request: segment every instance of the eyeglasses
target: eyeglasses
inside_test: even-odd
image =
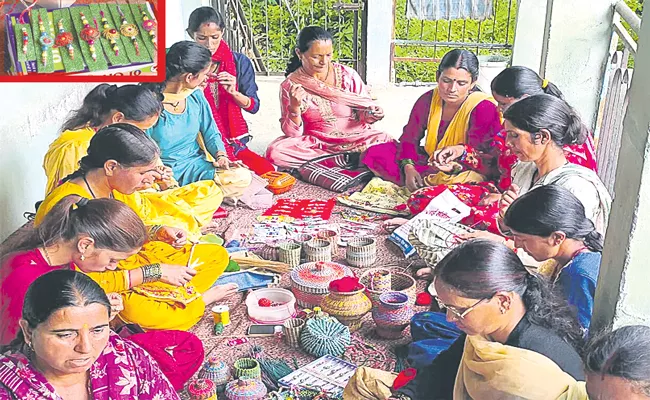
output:
[[[484,302],[489,300],[489,298],[484,298],[478,301],[470,307],[464,309],[460,309],[456,307],[444,304],[437,296],[433,296],[437,303],[440,309],[445,309],[452,313],[457,319],[462,320],[474,309],[479,305]]]

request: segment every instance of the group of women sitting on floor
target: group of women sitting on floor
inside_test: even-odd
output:
[[[317,157],[344,152],[361,153],[360,161],[378,176],[414,191],[408,205],[415,215],[446,188],[473,209],[463,222],[477,229],[432,270],[419,271],[419,276],[432,278],[431,291],[444,313],[433,314],[433,338],[438,328],[448,334],[447,348],[407,378],[361,367],[345,391],[353,399],[582,398],[585,378],[590,399],[612,398],[611,390],[650,397],[650,332],[642,327],[624,328],[593,342],[583,353],[583,341],[589,328],[611,198],[596,174],[592,138],[573,109],[563,99],[559,89],[524,66],[505,69],[492,83],[492,97],[477,89],[478,59],[467,50],[451,50],[440,62],[437,87],[417,100],[399,141],[372,127],[385,116],[356,71],[332,61],[332,36],[318,26],[302,29],[280,90],[282,136],[269,145],[265,158],[247,149],[251,136],[241,111],[256,113],[260,106],[252,64],[244,55],[231,51],[223,38],[225,23],[214,9],[202,6],[191,14],[187,33],[195,40],[173,44],[167,53],[166,78],[161,84],[98,85],[64,124],[60,135],[45,155],[44,166],[48,180],[45,199],[38,205],[33,226],[18,231],[5,243],[0,272],[0,340],[5,355],[0,356],[0,398],[177,398],[166,377],[143,349],[110,333],[108,319],[135,324],[148,331],[188,330],[203,317],[206,307],[237,292],[236,285],[214,285],[230,261],[224,247],[202,240],[201,231],[225,198],[238,199],[248,191],[254,174],[297,167]],[[539,274],[528,271],[515,250],[520,249],[540,263]]]

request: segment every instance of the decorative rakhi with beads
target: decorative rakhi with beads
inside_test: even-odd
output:
[[[138,9],[140,10],[142,17],[143,23],[142,21],[142,26],[145,31],[149,34],[151,42],[157,50],[157,22],[154,20],[149,18],[147,12],[143,9],[141,5],[138,5]]]
[[[103,29],[102,33],[101,33],[103,37],[109,40],[111,47],[114,52],[116,56],[119,56],[119,48],[117,44],[117,40],[119,39],[120,33],[115,28],[111,28],[109,23],[105,15],[104,11],[100,10],[101,21]]]
[[[91,26],[88,21],[84,13],[80,11],[79,15],[83,24],[83,28],[79,34],[82,40],[86,41],[88,43],[90,52],[92,57],[93,61],[97,61],[97,52],[95,46],[95,41],[99,38],[100,34],[95,20],[95,27]]]
[[[57,24],[58,34],[55,39],[55,47],[66,47],[69,55],[70,59],[74,59],[74,48],[73,44],[74,38],[71,32],[66,32],[64,26],[63,19],[60,19]]]
[[[139,43],[137,37],[139,33],[137,26],[128,22],[124,13],[118,4],[117,8],[119,15],[121,19],[121,23],[120,30],[121,34],[130,39],[135,47],[136,55],[140,56],[140,52]]]

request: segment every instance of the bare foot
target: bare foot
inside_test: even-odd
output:
[[[420,279],[424,279],[429,280],[433,278],[433,272],[432,268],[428,267],[423,267],[425,268],[421,268],[416,272],[416,276]]]
[[[203,294],[203,299],[206,305],[208,305],[226,298],[231,296],[237,293],[238,289],[238,285],[233,283],[228,283],[230,284],[213,286],[205,292]]]

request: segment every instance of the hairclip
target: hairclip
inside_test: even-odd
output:
[[[137,26],[128,22],[125,15],[121,9],[120,5],[118,5],[117,9],[121,19],[121,23],[120,30],[121,34],[131,39],[136,51],[136,55],[140,55],[139,42],[138,44],[137,36],[139,32]]]
[[[157,31],[156,33],[157,22],[154,20],[149,18],[148,14],[142,9],[141,5],[137,5],[142,15],[143,20],[142,25],[143,29],[149,34],[151,41],[157,50]]]
[[[38,22],[40,34],[39,41],[42,50],[41,59],[43,66],[47,66],[47,52],[48,48],[52,46],[53,44],[52,38],[50,37],[45,28],[43,20],[40,13],[38,17]]]
[[[72,44],[74,39],[73,35],[69,32],[66,32],[63,24],[63,20],[61,18],[57,24],[59,32],[55,39],[55,43],[56,47],[67,47],[68,53],[70,58],[74,60],[74,48]]]
[[[76,210],[87,205],[89,201],[87,198],[83,197],[76,202],[72,205],[72,210]]]
[[[98,29],[95,27],[91,27],[84,13],[80,12],[79,14],[81,18],[82,23],[84,26],[80,33],[81,38],[88,43],[91,54],[93,61],[97,61],[97,56],[96,49],[94,45],[96,39],[100,36]]]
[[[105,16],[104,11],[100,10],[101,20],[103,28],[102,35],[105,38],[109,41],[116,56],[119,56],[119,48],[117,44],[117,40],[119,37],[119,32],[115,28],[111,28],[106,17]]]

